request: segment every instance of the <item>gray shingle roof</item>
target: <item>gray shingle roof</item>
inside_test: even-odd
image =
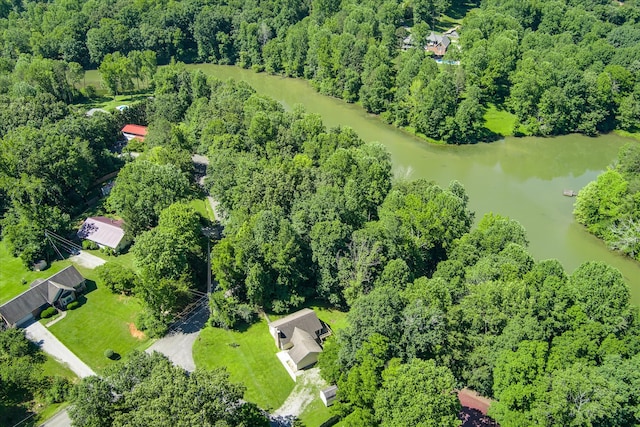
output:
[[[296,365],[310,353],[322,353],[322,348],[308,332],[296,327],[294,330],[291,340],[293,347],[289,352],[290,357]]]
[[[4,304],[0,308],[0,315],[10,324],[14,324],[25,317],[30,313],[47,304],[53,304],[60,294],[60,290],[73,290],[84,282],[84,278],[74,266],[69,266],[45,280],[38,279],[31,284],[29,289]]]
[[[282,347],[290,341],[291,341],[295,327],[305,331],[314,336],[324,328],[317,317],[316,313],[312,309],[305,308],[281,319],[271,322],[269,326],[280,331],[280,340]]]

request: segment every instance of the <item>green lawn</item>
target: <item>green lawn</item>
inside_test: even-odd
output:
[[[266,320],[262,319],[243,332],[222,329],[209,326],[202,330],[193,348],[193,355],[196,366],[201,369],[211,369],[219,367],[226,367],[230,374],[232,381],[244,383],[247,388],[245,395],[246,399],[257,404],[263,409],[270,410],[279,408],[289,395],[295,384],[276,356],[277,350],[273,338],[269,332]]]
[[[96,256],[105,260],[108,262],[112,262],[137,271],[134,262],[134,257],[132,252],[128,252],[117,256],[108,255],[104,253],[99,250],[85,250],[83,251]],[[130,249],[131,247],[127,248]]]
[[[210,204],[205,198],[205,200],[199,199],[189,201],[189,205],[201,215],[205,218],[209,219],[211,221],[215,221],[215,218],[213,214],[213,211]]]
[[[59,376],[67,378],[69,381],[73,382],[77,380],[78,378],[74,372],[66,365],[59,362],[51,356],[45,353],[46,359],[45,363],[43,365],[43,376]]]
[[[499,110],[494,106],[492,104],[485,114],[485,127],[495,133],[505,136],[513,135],[514,128],[516,121],[516,116],[505,110]]]
[[[327,421],[332,418],[333,414],[330,408],[326,407],[319,396],[316,398],[307,406],[299,417],[305,427],[318,427]]]
[[[72,263],[68,261],[58,261],[53,263],[49,268],[44,271],[39,272],[29,270],[23,263],[21,259],[12,256],[5,241],[0,241],[0,304],[4,303],[28,289],[30,284],[36,279],[49,277]]]
[[[103,86],[102,79],[99,70],[89,70],[85,72],[85,76],[80,85],[81,89],[92,85],[96,90],[98,97],[82,104],[87,110],[94,108],[101,108],[109,111],[120,105],[125,105],[145,98],[152,95],[152,91],[148,88],[144,88],[122,95],[118,95],[114,97],[107,94],[107,90]],[[138,87],[138,82],[134,79],[135,86]]]
[[[82,305],[75,310],[69,310],[65,318],[48,328],[53,334],[91,368],[98,372],[111,364],[116,363],[104,357],[104,351],[109,348],[124,357],[136,348],[145,348],[149,343],[148,338],[139,339],[132,336],[129,328],[142,308],[140,303],[136,298],[113,294],[107,289],[98,287],[90,291],[80,298]],[[83,275],[90,279],[94,277],[92,270],[77,268]],[[90,290],[93,282],[88,282]]]

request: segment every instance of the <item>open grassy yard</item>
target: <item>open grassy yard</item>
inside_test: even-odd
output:
[[[21,259],[12,256],[5,241],[0,241],[0,304],[4,303],[28,289],[30,284],[36,279],[49,277],[71,264],[69,261],[55,261],[47,270],[38,272],[29,270],[23,263]]]
[[[116,363],[104,357],[104,351],[110,348],[120,355],[125,356],[136,348],[144,349],[149,343],[148,338],[137,338],[133,336],[130,328],[135,320],[136,316],[142,309],[140,302],[136,298],[113,294],[106,288],[96,288],[94,283],[88,281],[89,292],[80,298],[82,305],[75,310],[68,310],[65,318],[51,326],[49,330],[63,343],[91,368],[98,372],[111,364]],[[90,280],[93,276],[92,271],[79,268],[80,272]]]
[[[276,356],[277,350],[273,338],[269,332],[266,320],[262,319],[252,325],[245,331],[226,330],[212,327],[207,327],[202,330],[193,348],[193,355],[196,366],[200,369],[211,369],[224,366],[229,372],[232,381],[244,383],[247,388],[245,399],[255,403],[264,409],[275,409],[281,406],[294,387],[294,383]]]
[[[333,414],[330,407],[326,407],[318,395],[304,410],[299,417],[305,427],[318,427],[332,418]]]
[[[134,263],[134,258],[133,253],[128,251],[120,255],[116,256],[109,255],[104,253],[99,250],[85,250],[83,251],[96,256],[103,259],[108,262],[112,262],[134,270],[135,271],[137,270]],[[130,249],[131,247],[127,248]]]
[[[101,108],[109,111],[120,105],[125,105],[145,98],[152,95],[152,91],[140,84],[141,89],[126,94],[114,96],[108,95],[106,88],[103,85],[101,76],[99,70],[86,70],[84,79],[79,85],[82,89],[92,85],[96,90],[97,97],[89,101],[82,104],[87,110],[94,108]],[[139,82],[134,78],[134,84],[137,90]]]
[[[513,135],[514,128],[516,121],[516,116],[505,110],[498,110],[495,106],[491,106],[485,114],[485,127],[495,133],[505,136],[509,136]]]

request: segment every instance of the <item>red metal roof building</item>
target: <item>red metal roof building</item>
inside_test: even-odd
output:
[[[147,127],[138,125],[131,124],[127,124],[122,128],[122,132],[125,137],[128,141],[132,139],[137,138],[143,141],[147,133]]]

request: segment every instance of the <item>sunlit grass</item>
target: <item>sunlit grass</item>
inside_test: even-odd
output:
[[[44,271],[33,271],[26,267],[20,258],[13,257],[9,249],[7,242],[3,240],[0,243],[0,304],[1,304],[29,289],[29,284],[39,278],[46,278],[51,276],[71,264],[71,262],[66,260],[53,262],[51,266]]]
[[[243,331],[227,330],[208,326],[202,330],[193,348],[193,355],[195,363],[198,369],[209,369],[224,367],[229,371],[231,380],[235,382],[242,382],[246,387],[245,399],[255,403],[264,409],[276,409],[281,406],[292,390],[295,384],[279,360],[276,355],[278,351],[273,338],[269,332],[266,320],[262,319]]]
[[[495,133],[504,136],[509,136],[513,135],[516,119],[515,115],[505,110],[498,110],[495,106],[491,105],[486,112],[484,116],[485,120],[485,127]]]

